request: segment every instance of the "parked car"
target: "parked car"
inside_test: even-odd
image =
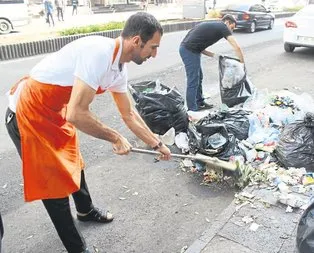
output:
[[[284,48],[286,52],[293,52],[296,47],[314,47],[314,31],[313,27],[314,19],[314,5],[308,5],[303,8],[299,11],[292,17],[288,19],[285,23],[283,41],[284,39]]]
[[[253,33],[259,28],[272,29],[274,25],[275,17],[270,11],[266,9],[263,5],[259,4],[245,3],[239,4],[232,4],[228,5],[225,9],[220,12],[222,17],[227,14],[231,14],[236,18],[237,22],[236,28],[246,29],[248,32]]]
[[[28,0],[0,0],[0,34],[7,34],[9,33],[16,27],[29,24],[31,20],[31,14],[28,5]]]

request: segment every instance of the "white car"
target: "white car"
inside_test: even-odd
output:
[[[284,40],[284,48],[286,52],[293,52],[296,47],[314,47],[314,31],[313,27],[314,21],[314,5],[307,5],[299,11],[292,17],[288,19],[285,24],[283,40]]]

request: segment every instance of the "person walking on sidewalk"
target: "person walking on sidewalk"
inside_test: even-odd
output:
[[[203,95],[202,86],[203,75],[201,65],[201,54],[212,57],[218,56],[211,52],[206,50],[206,48],[214,44],[224,37],[231,45],[239,58],[240,62],[244,62],[243,52],[232,34],[232,32],[236,25],[236,21],[234,17],[230,15],[225,15],[221,21],[214,21],[204,22],[196,26],[190,30],[181,43],[179,51],[181,57],[185,67],[187,82],[186,98],[188,110],[197,111],[204,109],[209,109],[213,107],[213,105],[205,103]]]
[[[74,15],[74,11],[76,16],[77,15],[78,1],[79,0],[72,0],[72,8],[73,6],[72,11],[72,16]]]
[[[133,133],[155,150],[160,151],[160,158],[166,160],[170,159],[170,151],[151,131],[133,107],[127,92],[127,67],[125,63],[132,61],[140,65],[149,58],[156,56],[163,30],[159,22],[151,14],[140,12],[131,16],[127,21],[120,37],[113,39],[100,36],[90,36],[78,39],[66,45],[59,51],[47,56],[32,69],[29,76],[20,80],[9,92],[9,107],[6,114],[6,126],[9,134],[15,145],[22,160],[24,184],[24,197],[26,201],[42,200],[45,207],[67,251],[71,253],[89,252],[85,242],[77,228],[71,215],[69,200],[69,195],[73,195],[79,221],[91,221],[105,223],[113,221],[113,215],[108,211],[102,212],[94,206],[85,180],[84,163],[80,153],[76,128],[89,135],[110,142],[114,153],[124,156],[130,152],[131,146],[127,139],[114,129],[99,121],[89,108],[96,95],[107,91],[111,92],[112,96],[124,122]]]
[[[62,21],[64,21],[63,14],[63,9],[64,5],[63,1],[65,0],[55,0],[55,4],[57,11],[58,22],[59,20],[60,22],[60,17]]]
[[[49,0],[44,0],[44,5],[46,16],[46,21],[49,25],[50,27],[52,22],[53,27],[54,25],[54,21],[52,13],[53,15],[53,6],[51,1]]]

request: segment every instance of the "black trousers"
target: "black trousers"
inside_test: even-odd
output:
[[[4,229],[2,220],[1,213],[0,214],[0,253],[1,253],[1,248],[2,240],[4,232]]]
[[[57,7],[57,15],[59,22],[60,20],[60,15],[63,22],[64,19],[63,18],[63,11],[61,7]]]
[[[71,214],[70,206],[69,201],[69,197],[64,198],[52,199],[43,199],[42,201],[52,221],[63,244],[69,253],[80,253],[85,251],[87,247],[84,239],[81,234],[78,230]],[[93,207],[92,202],[85,179],[84,170],[81,173],[81,181],[80,190],[72,194],[75,204],[77,211],[81,213],[88,213]],[[5,120],[7,130],[11,138],[14,143],[19,154],[21,157],[21,140],[15,113],[8,109],[6,113]]]

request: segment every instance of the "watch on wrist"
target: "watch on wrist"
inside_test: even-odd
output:
[[[159,149],[159,148],[164,144],[160,141],[157,145],[153,147],[153,151],[154,149],[155,151]]]

